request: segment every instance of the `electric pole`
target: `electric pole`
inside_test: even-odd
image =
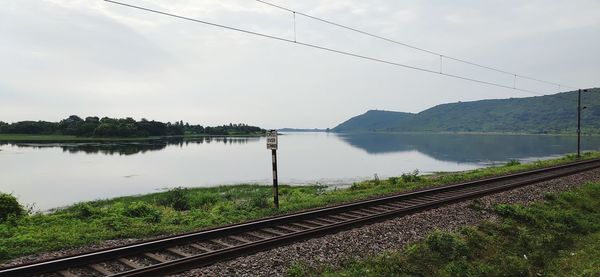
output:
[[[578,91],[578,104],[577,123],[577,157],[578,159],[581,157],[580,150],[580,146],[581,126],[581,94],[582,90],[580,88]]]
[[[577,123],[577,159],[581,158],[581,110],[586,109],[585,105],[583,108],[581,105],[581,95],[582,91],[587,93],[587,89],[581,90],[583,89],[579,89],[578,92],[578,104]]]

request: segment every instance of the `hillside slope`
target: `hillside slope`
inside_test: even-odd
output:
[[[374,110],[370,110],[363,114],[352,118],[340,124],[333,129],[333,131],[340,132],[372,131],[379,131],[388,129],[391,127],[396,127],[403,126],[409,122],[414,118],[415,114],[410,113]]]
[[[485,100],[444,104],[433,107],[416,114],[382,111],[369,111],[364,114],[352,118],[334,128],[333,131],[340,132],[394,131],[403,132],[500,132],[533,133],[567,133],[574,132],[576,127],[577,106],[577,92],[566,92],[553,95],[535,97]],[[596,88],[582,94],[582,105],[587,107],[582,113],[582,129],[587,132],[600,133],[600,89]]]

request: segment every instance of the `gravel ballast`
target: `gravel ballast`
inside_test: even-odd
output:
[[[261,252],[251,255],[174,275],[179,277],[188,276],[285,276],[288,268],[294,264],[300,262],[309,266],[329,265],[334,267],[350,259],[358,259],[379,254],[388,250],[400,250],[408,243],[419,240],[436,229],[452,231],[466,225],[473,225],[486,220],[496,220],[495,215],[479,208],[473,208],[473,202],[477,201],[479,207],[489,208],[493,205],[502,203],[511,204],[527,204],[544,199],[545,194],[566,191],[582,185],[587,182],[600,180],[600,168],[590,171],[534,184],[468,201],[453,204],[434,209],[365,226]]]

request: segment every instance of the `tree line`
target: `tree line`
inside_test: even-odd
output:
[[[71,135],[83,137],[137,137],[160,136],[179,136],[188,134],[199,135],[244,135],[265,133],[261,128],[244,124],[232,124],[212,127],[208,126],[194,125],[181,121],[173,123],[169,122],[165,123],[157,121],[144,119],[137,121],[130,117],[126,118],[115,118],[90,116],[83,119],[76,115],[72,115],[58,122],[38,121],[23,121],[12,123],[11,124],[0,121],[0,134],[23,134],[46,135]]]

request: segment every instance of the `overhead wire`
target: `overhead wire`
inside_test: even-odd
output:
[[[338,54],[376,62],[414,70],[453,78],[472,82],[524,92],[538,96],[542,96],[547,95],[537,91],[516,87],[516,83],[512,86],[486,81],[464,76],[442,72],[440,63],[440,71],[414,66],[355,53],[336,49],[305,42],[299,41],[295,36],[293,40],[286,38],[248,30],[188,17],[140,6],[112,0],[103,0],[106,2],[139,10],[171,17],[194,22],[225,29],[276,40],[291,43],[302,46]],[[278,6],[277,7],[297,14],[323,21],[325,20],[314,17],[282,7]],[[438,55],[437,53],[427,50],[410,46],[406,46]],[[567,86],[550,82],[545,82],[565,87],[569,87]],[[259,0],[255,0],[273,6],[275,5]],[[327,21],[329,24],[339,25],[333,22]],[[514,76],[520,75],[506,72]],[[390,40],[386,38],[379,37],[383,40]],[[363,31],[356,30],[358,33]],[[447,56],[440,55],[442,58]],[[345,26],[342,28],[351,28]],[[397,42],[397,43],[405,45],[403,43]]]
[[[308,14],[279,5],[274,4],[263,0],[254,0],[257,2],[279,9],[309,18],[315,20],[364,35],[382,40],[416,50],[437,56],[474,66],[518,77],[522,79],[526,79],[542,83],[574,89],[578,88],[570,86],[523,75],[492,67],[473,62],[443,54],[435,51],[429,50],[392,39],[388,38],[352,27]]]

